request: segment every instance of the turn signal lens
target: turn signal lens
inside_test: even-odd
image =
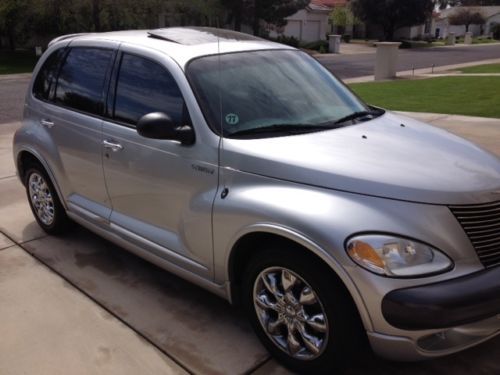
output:
[[[385,235],[363,235],[351,238],[347,241],[346,248],[348,255],[360,266],[375,273],[392,277],[403,277],[420,276],[443,272],[452,268],[453,264],[451,260],[444,254],[428,245],[413,240]]]
[[[353,241],[348,248],[348,252],[351,257],[358,263],[363,263],[367,267],[378,273],[384,273],[385,265],[383,260],[373,248],[369,244],[362,241]]]

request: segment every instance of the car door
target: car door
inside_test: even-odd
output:
[[[162,54],[138,51],[132,47],[123,46],[118,56],[111,84],[112,88],[108,104],[108,119],[103,125],[104,157],[103,166],[108,193],[113,209],[110,220],[113,229],[127,240],[176,265],[207,278],[213,274],[211,214],[218,181],[217,170],[218,155],[217,148],[207,148],[199,138],[193,145],[186,146],[174,141],[151,139],[140,136],[135,129],[138,119],[147,113],[160,112],[167,113],[176,124],[193,126],[189,112],[189,106],[176,80],[185,78],[178,66]],[[184,90],[189,86],[184,82]],[[177,73],[176,79],[171,72]]]
[[[102,119],[107,78],[111,69],[117,46],[116,43],[105,42],[90,45],[72,44],[65,51],[65,55],[59,69],[57,81],[51,97],[38,111],[39,121],[46,129],[47,135],[57,149],[57,159],[53,162],[59,164],[60,175],[59,182],[69,209],[83,216],[96,224],[103,224],[109,216],[111,209],[104,181],[101,147],[102,141]]]

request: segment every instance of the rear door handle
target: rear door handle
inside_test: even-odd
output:
[[[103,142],[104,148],[109,149],[110,149],[114,152],[120,151],[123,150],[123,146],[120,144],[110,140],[104,140]]]
[[[46,119],[42,119],[41,121],[40,119],[40,124],[45,127],[50,129],[51,128],[54,126],[54,122],[50,120]]]

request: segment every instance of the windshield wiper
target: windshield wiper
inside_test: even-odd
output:
[[[270,133],[291,135],[296,134],[302,134],[306,133],[332,129],[339,127],[334,124],[327,125],[301,124],[275,124],[267,126],[246,129],[242,130],[233,132],[228,135],[230,137],[237,137],[249,135],[266,134]]]
[[[379,114],[379,112],[377,111],[358,111],[346,116],[339,119],[334,122],[334,124],[340,124],[357,119],[358,118],[362,118],[368,116],[375,116]]]

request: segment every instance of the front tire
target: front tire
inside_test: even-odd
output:
[[[54,235],[63,233],[70,227],[70,219],[67,217],[66,212],[60,201],[57,193],[49,177],[43,167],[38,164],[33,164],[28,167],[24,177],[24,183],[30,207],[38,224],[46,233]]]
[[[301,373],[311,373],[320,374],[342,369],[350,360],[355,350],[359,353],[365,341],[358,313],[347,291],[332,271],[312,256],[307,256],[292,247],[286,251],[280,247],[275,247],[255,256],[246,269],[243,286],[243,301],[244,307],[253,327],[261,341],[274,357],[291,370]]]

